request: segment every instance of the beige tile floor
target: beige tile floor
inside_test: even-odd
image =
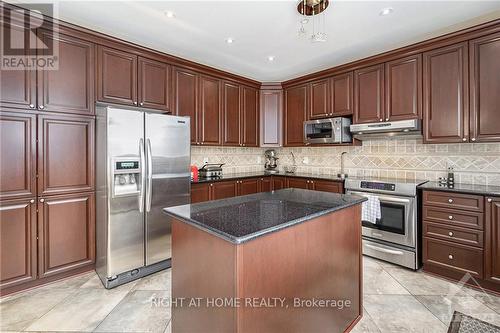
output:
[[[171,270],[166,270],[111,290],[105,290],[94,272],[0,299],[0,332],[170,332],[170,309],[166,306],[152,306],[152,298],[166,298],[170,297]],[[451,315],[457,310],[500,326],[500,297],[484,293],[468,288],[461,288],[456,284],[419,272],[414,272],[364,256],[364,317],[352,332],[358,333],[363,332],[394,333],[404,332],[433,333],[446,332]]]

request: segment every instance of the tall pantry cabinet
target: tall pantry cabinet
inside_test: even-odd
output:
[[[44,282],[92,269],[95,260],[94,171],[94,60],[95,44],[59,33],[59,70],[50,70],[0,71],[0,236],[0,293],[4,294]],[[11,24],[7,29],[18,29],[18,36],[24,36],[23,28]],[[53,38],[50,34],[40,31],[42,39]]]

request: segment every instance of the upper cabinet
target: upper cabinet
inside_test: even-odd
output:
[[[260,92],[260,147],[278,147],[282,145],[282,140],[283,132],[282,134],[283,98],[283,91],[280,85],[263,85],[262,89]]]
[[[468,51],[467,42],[464,42],[430,51],[423,54],[423,75],[424,79],[423,86],[424,112],[424,143],[444,143],[467,142],[469,138],[468,75]]]
[[[331,113],[331,107],[329,83],[329,79],[325,79],[317,81],[310,84],[310,105],[308,115],[308,119],[315,119],[328,117]]]
[[[422,56],[420,54],[385,63],[385,90],[386,96],[385,101],[386,105],[384,119],[386,121],[391,121],[413,119],[421,119],[422,111]]]
[[[243,146],[250,147],[257,147],[259,143],[259,111],[258,107],[259,91],[253,87],[241,86],[242,95],[242,110],[241,108],[242,116],[242,124],[241,141]]]
[[[330,79],[330,89],[331,93],[330,97],[331,101],[331,109],[330,115],[335,117],[338,116],[348,116],[353,114],[353,72],[342,74],[334,76]]]
[[[194,72],[175,67],[173,68],[173,105],[174,113],[180,116],[186,116],[190,117],[191,135],[191,143],[196,145],[199,141],[198,136],[197,124],[198,120],[197,102],[198,100],[197,96],[198,90],[198,75]]]
[[[306,120],[308,111],[308,92],[309,86],[306,84],[289,88],[285,90],[285,102],[284,125],[285,138],[284,143],[285,146],[299,146],[304,145],[303,128],[303,122]]]
[[[471,141],[485,142],[492,141],[500,141],[500,33],[469,41],[470,69],[470,131]]]
[[[100,101],[127,105],[140,106],[166,111],[169,110],[169,86],[170,66],[164,63],[140,57],[131,53],[102,46],[98,46],[97,87],[97,96]]]
[[[218,145],[222,143],[221,136],[221,100],[221,82],[219,79],[203,75],[199,75],[199,94],[198,127],[200,142],[201,144]]]
[[[367,123],[384,121],[384,65],[382,64],[354,71],[354,123]]]

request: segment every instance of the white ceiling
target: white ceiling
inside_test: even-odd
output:
[[[266,1],[63,1],[56,0],[60,19],[73,23],[161,51],[261,81],[282,81],[423,40],[459,28],[500,17],[500,1],[340,1],[330,0],[330,5],[326,12],[326,30],[328,34],[328,41],[324,43],[312,43],[297,37],[299,15],[296,10],[297,0]],[[389,16],[379,16],[380,9],[391,6],[395,11]],[[175,18],[168,18],[164,13],[168,10],[175,14]],[[224,40],[229,37],[234,38],[234,43],[229,45]],[[276,56],[273,63],[266,60],[269,55]]]

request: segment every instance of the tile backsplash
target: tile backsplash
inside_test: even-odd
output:
[[[362,146],[350,147],[319,147],[277,148],[278,164],[281,171],[283,166],[292,164],[292,151],[295,156],[297,171],[315,174],[337,174],[340,170],[340,154],[344,151],[349,152],[345,156],[345,172],[352,176],[366,176],[417,179],[436,180],[440,177],[446,176],[446,167],[453,166],[457,183],[500,185],[500,143],[428,144],[424,145],[420,140],[382,140],[364,141]],[[225,163],[224,173],[246,172],[263,170],[265,148],[196,147],[192,147],[192,163],[198,166],[203,165],[204,158],[208,158],[209,163]]]

